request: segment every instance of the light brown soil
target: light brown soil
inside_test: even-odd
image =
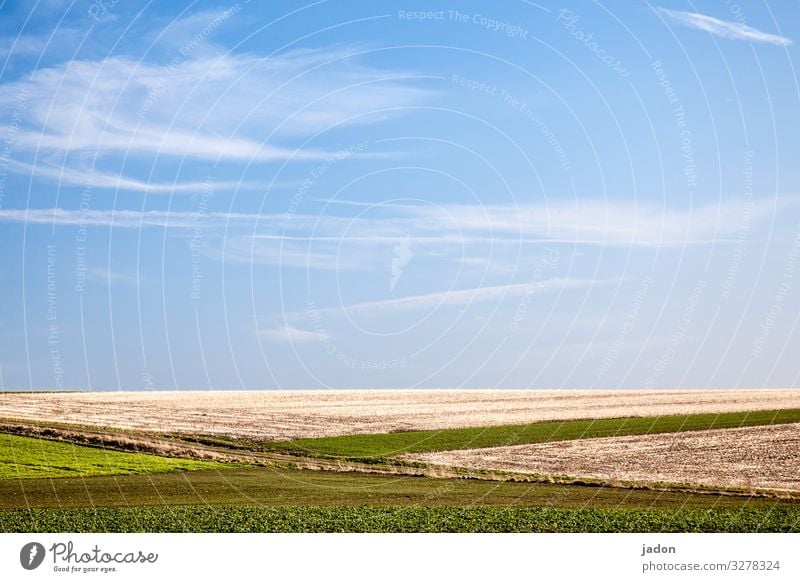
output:
[[[800,491],[800,424],[788,424],[653,435],[614,437],[514,446],[408,455],[404,458],[443,466],[589,478],[611,481],[635,481],[651,483],[689,484],[731,488],[770,489]]]
[[[0,393],[0,417],[153,431],[236,436],[276,440],[311,437],[432,429],[515,424],[548,420],[649,416],[789,408],[800,408],[800,390],[634,391],[395,390],[337,391],[256,391],[53,393]]]

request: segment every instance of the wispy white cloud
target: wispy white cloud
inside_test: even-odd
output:
[[[444,205],[437,209],[424,205],[395,206],[382,213],[356,217],[307,213],[204,213],[212,224],[248,226],[259,225],[258,231],[250,237],[267,244],[296,242],[304,246],[316,242],[339,246],[344,240],[368,246],[377,245],[387,246],[399,244],[410,232],[415,244],[436,246],[498,243],[547,243],[656,246],[700,243],[729,242],[739,231],[744,217],[754,224],[770,219],[777,212],[800,206],[800,198],[787,196],[750,202],[738,199],[681,209],[666,209],[634,201],[608,201],[590,200],[521,205]],[[124,219],[156,226],[184,227],[198,215],[194,212],[174,211],[91,210],[86,213],[76,209],[47,208],[25,209],[0,209],[0,221],[75,224],[87,215],[93,224],[108,225]]]
[[[357,48],[342,46],[295,51],[267,58],[250,54],[203,54],[164,64],[147,63],[123,57],[111,57],[100,60],[77,60],[38,70],[24,79],[0,85],[0,111],[13,109],[20,95],[26,96],[23,123],[16,132],[15,147],[34,151],[75,152],[102,156],[116,153],[172,156],[216,160],[253,161],[326,159],[332,153],[311,147],[297,148],[283,145],[300,136],[309,136],[335,125],[373,122],[386,116],[379,111],[418,104],[429,98],[433,92],[416,86],[418,77],[409,73],[381,70],[358,64]]]
[[[286,342],[294,344],[301,343],[305,343],[322,340],[324,335],[319,332],[304,330],[288,325],[285,326],[257,331],[258,335],[263,339],[271,341]]]
[[[144,276],[113,271],[107,268],[90,267],[86,271],[87,278],[108,285],[120,284],[127,285],[136,285],[147,280]]]
[[[523,242],[548,241],[579,245],[624,246],[678,246],[728,242],[739,230],[746,211],[753,222],[758,222],[772,217],[777,210],[800,203],[798,198],[783,197],[775,199],[763,199],[746,208],[745,201],[733,199],[719,203],[679,209],[664,209],[654,205],[633,200],[602,200],[584,199],[573,202],[555,202],[548,205],[541,204],[502,206],[452,205],[445,207],[446,220],[442,212],[423,206],[408,207],[398,214],[408,216],[407,225],[412,224],[426,232],[462,232],[466,241],[476,234],[501,240],[505,237]]]
[[[789,38],[764,32],[739,22],[726,21],[698,13],[683,11],[676,11],[656,6],[655,10],[677,24],[690,28],[701,30],[722,38],[751,41],[782,46],[792,45],[793,41]]]
[[[407,240],[414,246],[414,264],[462,265],[472,273],[512,274],[524,271],[546,245],[653,249],[682,248],[693,245],[728,244],[737,241],[744,223],[752,230],[751,240],[757,240],[760,226],[768,223],[777,213],[798,207],[799,198],[787,198],[761,199],[751,204],[741,199],[686,209],[667,210],[630,201],[592,201],[516,206],[482,206],[450,205],[436,211],[426,206],[407,206],[387,208],[378,213],[343,216],[307,213],[303,214],[172,211],[158,211],[43,208],[39,209],[0,209],[0,222],[25,223],[29,225],[111,227],[117,229],[164,228],[181,234],[200,225],[206,234],[200,252],[216,260],[311,270],[389,272],[395,247]]]
[[[414,295],[397,298],[359,303],[337,308],[319,309],[320,313],[331,313],[344,312],[361,315],[385,314],[394,311],[408,311],[440,307],[462,307],[481,302],[492,301],[500,301],[504,299],[547,292],[591,287],[598,284],[619,283],[621,278],[593,279],[565,278],[553,278],[545,280],[527,283],[487,286]]]
[[[224,255],[227,260],[305,269],[385,271],[391,263],[394,247],[409,239],[414,246],[415,263],[460,264],[472,271],[496,274],[522,272],[543,247],[555,245],[591,248],[681,249],[690,246],[735,243],[744,223],[753,230],[750,239],[757,239],[760,226],[767,224],[776,213],[798,206],[798,198],[759,199],[753,203],[739,199],[682,209],[666,209],[635,201],[610,201],[588,200],[514,206],[488,205],[484,206],[448,205],[437,209],[421,205],[396,206],[369,213],[360,213],[355,217],[305,214],[272,221],[262,220],[258,229],[252,234],[232,234],[224,241]]]
[[[0,222],[26,223],[30,225],[111,227],[116,228],[140,228],[155,227],[181,229],[195,228],[200,220],[204,228],[223,228],[227,225],[236,226],[253,226],[261,218],[254,214],[208,212],[204,213],[184,211],[149,211],[88,209],[84,211],[80,210],[67,210],[59,208],[49,208],[45,209],[0,209]]]
[[[84,187],[90,184],[92,188],[103,188],[161,194],[200,193],[204,188],[245,190],[252,189],[262,189],[264,185],[246,182],[228,181],[200,182],[180,182],[168,183],[143,181],[121,175],[116,175],[89,168],[82,169],[64,166],[60,167],[42,164],[33,165],[15,160],[7,160],[6,165],[8,170],[27,176],[33,176],[64,185],[71,185]]]

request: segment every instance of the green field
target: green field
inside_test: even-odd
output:
[[[637,435],[793,423],[800,422],[800,408],[762,411],[652,417],[543,422],[531,424],[359,435],[294,440],[266,444],[266,448],[295,454],[377,461],[389,456],[401,454],[540,443],[545,442],[615,436]]]
[[[83,478],[12,480],[0,481],[0,509],[188,505],[267,505],[274,506],[367,505],[476,506],[489,505],[515,507],[525,506],[575,508],[698,508],[763,509],[781,507],[800,509],[800,501],[761,497],[564,484],[433,478],[348,472],[231,467],[224,470]]]
[[[701,488],[660,490],[637,487],[615,487],[585,482],[518,482],[486,474],[461,479],[374,473],[387,470],[420,472],[418,468],[398,467],[394,454],[485,447],[573,439],[800,422],[800,409],[758,412],[549,422],[521,425],[337,437],[266,443],[220,437],[184,437],[186,447],[194,440],[199,452],[225,452],[266,465],[262,467],[232,463],[218,463],[99,448],[0,433],[0,532],[71,531],[225,532],[232,531],[296,532],[301,531],[397,532],[426,531],[657,532],[661,531],[776,532],[800,531],[800,498],[750,495],[735,491],[711,492]],[[108,437],[106,442],[122,447],[136,435],[86,427],[90,438]],[[72,433],[50,433],[60,438],[85,438],[75,428]],[[299,469],[313,459],[322,470]]]
[[[346,506],[342,507],[189,507],[139,507],[112,509],[61,509],[0,512],[0,530],[8,532],[353,532],[742,532],[800,532],[800,510],[768,509],[747,511],[724,509],[699,510],[621,509],[577,509],[478,507],[458,508]]]
[[[188,459],[170,458],[150,454],[121,452],[32,438],[4,434],[0,434],[0,480],[11,480],[45,477],[51,478],[76,476],[85,477],[108,475],[120,475],[219,468],[224,466],[218,463]]]
[[[357,473],[233,467],[225,470],[77,478],[12,480],[0,481],[0,532],[72,531],[223,532],[233,531],[314,532],[345,531],[359,532],[454,531],[557,531],[570,532],[601,531],[742,531],[800,531],[800,502],[795,500],[716,494],[541,483],[496,482],[466,479],[439,479]]]

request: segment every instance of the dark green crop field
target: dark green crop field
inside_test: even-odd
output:
[[[509,507],[612,508],[699,508],[770,509],[778,507],[800,509],[800,500],[759,497],[565,484],[531,483],[469,479],[445,479],[346,472],[230,467],[223,470],[80,478],[14,480],[0,481],[0,509],[137,506],[214,505],[324,506],[335,505],[505,506]]]
[[[800,510],[768,509],[747,511],[724,509],[699,510],[617,509],[573,509],[482,507],[457,508],[447,507],[385,507],[363,506],[315,507],[204,507],[191,506],[159,508],[148,507],[13,511],[0,511],[0,530],[8,532],[359,532],[733,532],[800,532]]]
[[[378,460],[383,457],[405,453],[415,453],[540,443],[545,442],[615,436],[638,435],[794,423],[800,422],[800,408],[762,411],[709,414],[545,422],[517,425],[357,435],[295,440],[266,444],[267,448],[302,455],[313,455],[368,460]]]

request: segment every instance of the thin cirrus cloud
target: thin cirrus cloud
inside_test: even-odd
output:
[[[762,199],[755,202],[737,199],[687,208],[665,209],[652,204],[630,200],[623,201],[582,199],[571,202],[558,201],[548,204],[478,206],[474,205],[453,205],[446,208],[446,221],[426,207],[410,206],[404,211],[416,227],[431,232],[440,232],[449,222],[451,231],[466,233],[465,240],[474,234],[490,235],[496,240],[506,237],[523,242],[551,241],[579,245],[661,247],[694,244],[712,244],[730,242],[741,229],[744,221],[756,223],[772,218],[778,210],[797,205],[800,199],[793,197],[780,197],[771,199]]]
[[[771,220],[778,213],[794,212],[800,199],[787,197],[753,201],[738,199],[691,208],[666,210],[657,206],[633,201],[582,201],[577,203],[555,202],[548,205],[448,205],[440,212],[429,207],[412,205],[385,209],[386,213],[357,217],[303,215],[262,217],[250,233],[229,231],[225,238],[208,239],[202,252],[217,260],[247,264],[262,264],[284,269],[380,272],[390,264],[397,246],[409,241],[415,264],[439,265],[460,264],[473,273],[512,274],[522,269],[548,246],[566,245],[571,248],[630,248],[645,252],[684,249],[691,246],[736,244],[744,234],[752,245],[765,240]]]
[[[0,85],[0,111],[11,112],[23,100],[22,122],[15,132],[15,147],[37,152],[107,156],[113,154],[143,154],[205,160],[240,161],[313,160],[330,158],[331,152],[308,146],[300,148],[285,145],[300,137],[307,137],[337,125],[371,122],[385,118],[385,111],[416,105],[426,101],[434,92],[417,86],[421,77],[413,74],[372,68],[358,63],[359,47],[339,46],[295,51],[273,56],[226,53],[199,56],[165,64],[143,62],[125,57],[111,57],[100,60],[74,60],[36,71],[29,77]]]
[[[715,36],[723,38],[771,44],[782,46],[790,46],[794,42],[789,38],[764,32],[740,22],[726,21],[698,13],[685,11],[677,11],[664,8],[656,7],[656,12],[665,16],[673,22],[682,26],[707,32]]]
[[[107,268],[102,268],[92,267],[87,269],[87,278],[100,283],[108,285],[122,284],[127,285],[137,285],[148,279],[139,273],[130,274],[111,270]]]
[[[83,210],[70,210],[59,208],[46,208],[44,209],[0,209],[0,222],[15,223],[23,223],[29,226],[39,225],[56,226],[76,226],[135,229],[156,227],[174,229],[193,229],[201,220],[204,227],[213,228],[223,228],[227,225],[240,226],[251,226],[257,223],[259,216],[254,214],[225,213],[217,212],[156,211],[110,210],[89,209]]]
[[[411,311],[444,307],[462,307],[481,302],[492,301],[498,302],[505,299],[547,292],[571,289],[587,288],[600,284],[610,284],[622,282],[621,277],[600,279],[556,278],[526,283],[486,286],[413,295],[389,299],[358,303],[342,307],[319,309],[319,313],[346,313],[354,315],[379,315],[394,311]]]
[[[26,176],[31,176],[64,185],[98,188],[108,188],[119,190],[159,194],[198,193],[208,188],[217,189],[245,190],[252,189],[263,189],[263,185],[248,182],[234,181],[186,182],[175,181],[171,183],[161,182],[144,181],[129,177],[103,172],[93,168],[85,169],[71,168],[67,166],[54,166],[41,163],[35,165],[15,160],[6,160],[6,166],[9,171]]]
[[[318,341],[324,338],[322,333],[304,330],[288,325],[279,327],[270,329],[258,330],[259,337],[266,340],[279,342],[300,343],[306,343]]]
[[[390,299],[358,303],[345,306],[319,309],[317,313],[331,315],[385,316],[393,313],[435,309],[440,308],[463,308],[474,304],[486,302],[501,302],[508,299],[547,292],[552,292],[594,287],[595,285],[614,284],[621,282],[623,277],[599,279],[555,278],[529,283],[484,286],[430,293],[411,295]],[[325,340],[326,336],[323,332],[303,330],[287,324],[279,327],[259,330],[259,336],[264,339],[294,343],[302,343]],[[289,314],[300,318],[304,314]]]
[[[414,249],[434,248],[438,250],[533,244],[557,244],[656,248],[704,244],[722,244],[734,242],[744,228],[755,230],[781,212],[792,212],[800,203],[796,196],[751,201],[737,199],[685,209],[666,209],[633,201],[585,201],[519,205],[447,205],[442,212],[420,204],[384,208],[380,214],[358,217],[311,214],[158,211],[44,208],[0,209],[0,221],[57,226],[82,225],[121,228],[159,227],[173,229],[194,228],[200,219],[207,229],[250,229],[250,234],[232,232],[223,249],[228,259],[307,267],[304,257],[317,254],[328,263],[337,256],[344,260],[348,254],[365,268],[370,268],[369,255],[376,250],[383,252],[409,238]]]
[[[750,238],[756,237],[760,226],[766,223],[780,211],[787,211],[798,204],[798,199],[787,197],[754,201],[732,200],[685,209],[666,209],[634,201],[585,201],[519,205],[447,205],[438,210],[425,205],[407,205],[384,208],[371,218],[358,217],[298,215],[281,221],[263,220],[257,232],[249,235],[233,235],[225,241],[224,254],[229,260],[270,264],[284,267],[370,270],[385,263],[393,248],[408,238],[417,259],[430,256],[463,262],[465,258],[479,265],[479,259],[496,266],[502,264],[502,256],[514,257],[518,246],[557,244],[600,247],[629,247],[642,249],[681,248],[691,245],[729,244],[736,241],[744,228],[753,230]]]

